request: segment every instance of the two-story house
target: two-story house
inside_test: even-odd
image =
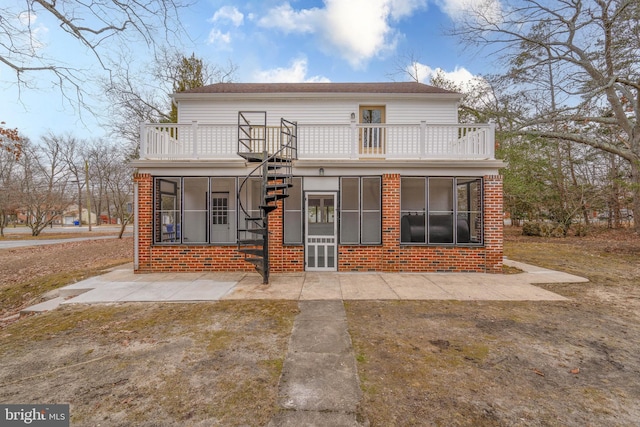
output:
[[[502,180],[497,170],[505,165],[494,157],[494,127],[490,124],[458,124],[457,110],[460,94],[418,83],[318,83],[266,84],[220,83],[173,94],[178,111],[178,124],[142,124],[141,129],[140,159],[135,162],[135,272],[259,270],[267,284],[269,271],[501,272],[503,252]]]

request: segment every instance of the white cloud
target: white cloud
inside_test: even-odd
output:
[[[37,15],[35,14],[36,13],[24,11],[26,12],[21,12],[18,16],[18,18],[21,24],[25,26],[31,25],[35,23],[37,19]]]
[[[265,28],[272,29],[278,29],[286,34],[293,33],[308,33],[315,32],[316,28],[319,27],[323,19],[324,11],[318,8],[306,9],[295,11],[288,2],[269,10],[263,17],[258,20],[258,25]]]
[[[266,15],[257,22],[262,28],[277,29],[285,33],[314,34],[320,39],[324,50],[330,53],[336,52],[354,68],[361,68],[372,58],[383,55],[395,49],[399,35],[398,31],[392,26],[393,22],[409,16],[417,10],[426,7],[426,0],[324,0],[324,7],[296,10],[287,2],[268,11]]]
[[[436,0],[436,3],[442,11],[448,15],[454,20],[458,20],[463,18],[476,20],[485,23],[500,22],[502,14],[502,7],[501,0]]]
[[[417,74],[419,81],[428,84],[431,78],[439,73],[446,79],[464,88],[467,85],[476,77],[464,67],[455,67],[453,71],[446,71],[438,67],[434,68],[424,64],[416,63],[411,65],[407,66],[407,73],[412,75]]]
[[[210,22],[229,21],[237,28],[243,24],[244,16],[236,7],[228,6],[223,6],[222,8],[218,9],[210,20]]]
[[[286,68],[280,67],[268,70],[261,70],[254,73],[253,79],[255,82],[266,83],[287,83],[310,82],[329,82],[330,80],[322,76],[317,76],[307,77],[307,58],[298,58],[293,61],[290,67]]]
[[[14,40],[23,41],[25,50],[29,50],[33,52],[40,50],[46,47],[46,42],[49,29],[43,24],[35,24],[38,18],[36,14],[32,12],[22,12],[17,15],[18,20],[23,27],[28,27],[23,34],[18,35]]]
[[[220,48],[226,48],[231,42],[231,36],[229,32],[224,33],[219,30],[214,28],[210,32],[207,38],[207,44],[214,45]]]

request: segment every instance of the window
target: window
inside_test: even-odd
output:
[[[342,177],[340,195],[341,199],[340,210],[340,243],[345,244],[381,244],[381,181],[380,177]]]
[[[302,195],[302,178],[293,178],[293,186],[288,191],[289,197],[284,199],[284,219],[283,223],[284,231],[284,244],[303,244],[302,237],[302,204],[303,200]]]
[[[405,177],[401,179],[401,243],[419,243],[452,245],[457,244],[470,245],[482,243],[482,180],[478,178],[446,178],[442,177],[422,178]]]
[[[211,204],[212,225],[228,225],[228,204],[229,194],[225,192],[226,193],[212,193]]]
[[[156,196],[154,222],[155,220],[154,233],[154,242],[158,243],[165,242],[174,242],[180,238],[179,231],[179,227],[181,223],[180,186],[181,182],[179,178],[164,178],[162,179],[156,179],[155,186],[155,192]]]
[[[155,178],[155,185],[154,242],[160,244],[195,244],[236,243],[236,192],[237,178],[183,177],[185,178]]]

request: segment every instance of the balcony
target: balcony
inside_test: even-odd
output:
[[[438,125],[422,123],[416,124],[297,124],[297,158],[302,160],[331,159],[341,160],[362,159],[426,160],[436,159],[467,160],[495,160],[495,128],[493,124],[454,124]],[[216,125],[194,122],[190,124],[141,124],[140,160],[215,160],[238,159],[238,125]],[[280,146],[280,127],[259,127],[252,130],[261,134],[256,136],[265,147],[251,147],[252,151],[261,152],[265,150],[274,153]]]

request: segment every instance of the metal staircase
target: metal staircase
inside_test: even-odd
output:
[[[288,197],[288,190],[292,185],[292,161],[297,158],[297,123],[281,119],[279,129],[267,127],[266,112],[242,111],[238,113],[238,154],[248,162],[256,165],[238,187],[238,230],[237,235],[238,251],[244,255],[244,260],[254,265],[255,269],[262,275],[264,284],[269,284],[269,214],[276,209],[278,201]]]

